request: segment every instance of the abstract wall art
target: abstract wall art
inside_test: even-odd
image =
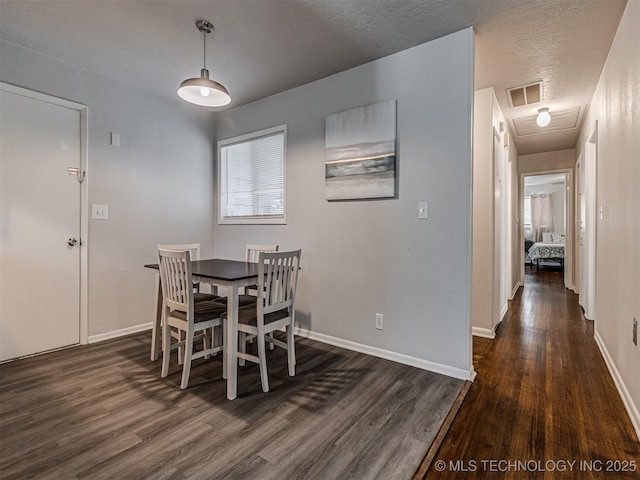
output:
[[[325,146],[325,185],[326,197],[328,201],[363,199],[396,198],[396,100],[391,100],[328,115],[326,119]]]

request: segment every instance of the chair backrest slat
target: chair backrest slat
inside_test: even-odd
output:
[[[189,244],[158,244],[157,247],[158,249],[174,251],[183,251],[188,250],[190,254],[192,261],[196,261],[200,260],[200,250],[201,246],[200,243],[193,243]]]
[[[301,250],[285,252],[261,252],[259,256],[258,279],[259,284],[266,285],[261,295],[261,301],[258,302],[258,308],[265,314],[275,311],[294,307],[295,293],[297,285],[297,280],[300,263]]]
[[[246,261],[249,262],[257,263],[259,259],[259,254],[262,252],[277,252],[279,248],[279,245],[274,245],[252,244],[246,244]]]

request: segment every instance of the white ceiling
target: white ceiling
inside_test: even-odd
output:
[[[202,34],[196,30],[195,21],[202,18],[214,23],[215,31],[207,38],[207,64],[212,78],[228,87],[232,98],[231,108],[298,86],[474,25],[476,33],[476,62],[475,89],[493,86],[507,120],[534,115],[540,106],[549,107],[552,118],[554,110],[581,108],[580,121],[593,92],[627,0],[211,0],[207,1],[169,0],[145,1],[87,0],[0,0],[0,37],[100,75],[180,102],[175,92],[182,79],[198,76],[202,63]],[[568,130],[513,138],[521,155],[574,147],[579,128]],[[538,80],[544,80],[544,103],[511,109],[504,89]]]

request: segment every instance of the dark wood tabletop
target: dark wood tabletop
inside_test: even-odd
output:
[[[192,275],[202,277],[230,281],[241,280],[258,276],[258,264],[244,261],[220,259],[208,259],[206,260],[192,261]],[[144,267],[159,270],[159,264],[148,264]]]

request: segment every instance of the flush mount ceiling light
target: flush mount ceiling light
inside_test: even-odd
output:
[[[205,20],[197,20],[196,26],[200,32],[203,32],[204,40],[204,46],[203,65],[200,78],[191,78],[182,82],[177,92],[180,97],[186,101],[200,106],[219,107],[224,106],[230,103],[231,99],[227,90],[224,86],[219,83],[209,79],[209,72],[206,68],[206,35],[210,33],[214,30],[214,26],[209,22]]]
[[[537,125],[541,127],[545,127],[550,124],[551,118],[549,112],[549,108],[542,108],[537,111],[539,112],[537,117],[536,120]]]

